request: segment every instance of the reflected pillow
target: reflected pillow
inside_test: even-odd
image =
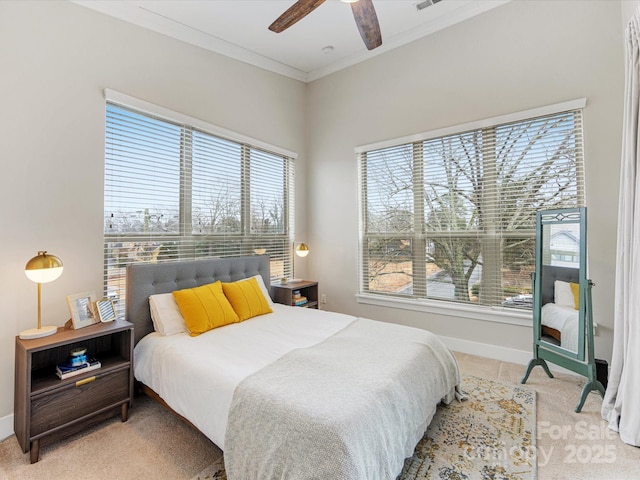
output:
[[[575,304],[576,304],[573,291],[569,283],[564,281],[556,280],[554,283],[554,303],[560,306],[575,309]]]
[[[191,336],[196,336],[209,330],[240,321],[238,316],[227,299],[222,289],[222,284],[219,280],[213,283],[194,288],[174,291],[173,295],[183,317]]]
[[[181,333],[187,331],[187,327],[172,293],[156,294],[149,297],[150,310],[151,316],[155,331],[166,336]]]
[[[574,306],[575,310],[579,310],[579,284],[570,282],[570,286],[573,294],[574,300]]]
[[[272,313],[272,310],[259,285],[258,280],[254,277],[230,283],[223,283],[222,288],[224,293],[241,321],[268,313]]]

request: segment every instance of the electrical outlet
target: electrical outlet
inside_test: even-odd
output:
[[[327,303],[327,299],[326,294],[321,294],[320,297],[320,302],[321,304],[325,304]]]

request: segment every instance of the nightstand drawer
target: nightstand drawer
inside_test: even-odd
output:
[[[53,390],[34,396],[31,401],[31,420],[30,437],[32,438],[55,427],[93,413],[110,406],[129,399],[129,367],[115,371],[96,373],[95,380],[89,380],[94,377],[84,377]]]

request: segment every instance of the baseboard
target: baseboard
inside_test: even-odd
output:
[[[11,414],[4,417],[0,418],[0,441],[5,439],[14,434],[14,416],[15,415]]]
[[[477,342],[451,337],[438,336],[450,350],[473,355],[489,358],[496,360],[519,364],[526,365],[532,357],[531,352]]]
[[[450,337],[438,336],[450,350],[506,362],[518,364],[525,366],[532,358],[532,352],[520,350],[499,346]],[[550,370],[554,372],[573,375],[576,376],[576,373],[551,363],[547,362]]]

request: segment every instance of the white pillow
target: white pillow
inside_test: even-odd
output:
[[[573,292],[569,283],[567,282],[556,280],[554,283],[554,303],[557,305],[574,309],[575,307],[575,302]]]
[[[187,331],[187,327],[172,293],[151,295],[149,298],[150,310],[155,331],[166,336],[181,333]]]
[[[253,277],[248,277],[251,278],[256,278],[256,279],[261,290],[270,307],[273,307],[274,303],[271,297],[268,289],[266,288],[262,275],[258,274]],[[245,280],[247,279],[243,279],[241,280]]]

